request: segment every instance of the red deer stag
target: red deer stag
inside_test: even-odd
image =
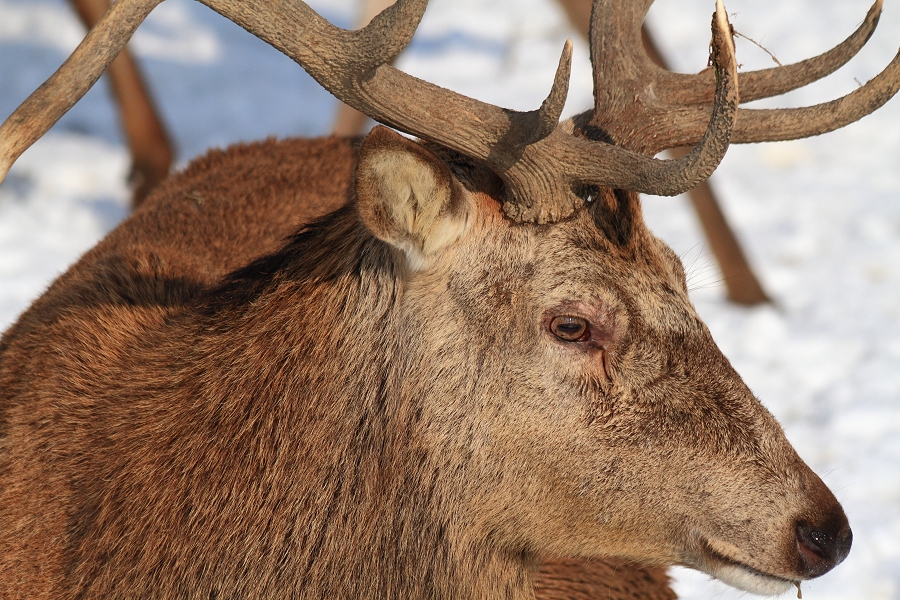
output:
[[[585,587],[554,586],[552,567],[537,577],[542,557],[605,558],[692,566],[746,590],[773,594],[832,569],[850,551],[851,529],[836,498],[795,453],[780,428],[722,356],[688,299],[681,263],[644,225],[636,192],[677,194],[709,176],[731,142],[785,139],[832,130],[873,110],[897,91],[900,59],[849,97],[818,107],[778,111],[738,110],[738,83],[751,99],[781,93],[824,74],[832,56],[780,70],[737,75],[730,29],[720,1],[713,22],[713,72],[691,77],[661,72],[643,53],[639,28],[650,2],[595,0],[591,33],[597,107],[571,121],[557,124],[567,88],[569,44],[546,102],[532,113],[510,112],[427,84],[385,65],[409,42],[428,1],[401,0],[357,33],[335,29],[302,3],[285,0],[205,0],[208,5],[293,57],[346,104],[427,141],[416,143],[379,126],[364,141],[338,138],[260,143],[212,153],[161,184],[137,211],[53,284],[0,340],[0,588],[9,597],[478,598],[585,597]],[[0,127],[0,173],[87,90],[158,0],[118,0],[64,66]],[[660,162],[647,156],[677,144],[697,147],[681,159]],[[591,563],[574,563],[567,577],[584,567],[583,585],[591,586]]]

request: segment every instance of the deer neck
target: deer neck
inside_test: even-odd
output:
[[[219,363],[222,373],[216,380],[222,389],[207,389],[208,404],[237,419],[232,424],[216,421],[220,430],[264,430],[262,421],[271,422],[266,436],[252,440],[265,456],[282,457],[259,466],[268,478],[295,482],[287,505],[272,497],[258,508],[267,522],[283,524],[282,530],[265,532],[266,537],[282,539],[285,569],[292,577],[285,585],[301,596],[369,598],[532,598],[533,560],[518,553],[498,550],[485,535],[475,531],[465,502],[451,496],[466,459],[437,455],[425,438],[422,405],[430,394],[424,386],[409,386],[409,357],[417,351],[397,312],[403,296],[403,274],[392,271],[382,244],[356,229],[352,211],[342,211],[297,237],[285,250],[237,273],[206,301],[203,330],[222,332],[198,344],[206,356],[195,364]],[[255,386],[237,393],[226,384],[231,380]],[[242,365],[243,373],[233,373],[234,365]],[[221,403],[240,403],[222,410]],[[274,305],[281,310],[259,312]],[[327,256],[317,249],[330,248]],[[227,437],[213,431],[211,437]]]

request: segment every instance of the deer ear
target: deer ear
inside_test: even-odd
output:
[[[360,150],[356,173],[356,189],[359,213],[364,224],[378,238],[404,251],[411,267],[417,270],[427,267],[435,256],[464,233],[467,223],[467,193],[439,157],[423,146],[379,125],[365,139]]]

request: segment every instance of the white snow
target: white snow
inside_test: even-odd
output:
[[[780,420],[800,454],[821,475],[842,501],[854,530],[854,549],[845,563],[821,579],[803,585],[805,599],[900,599],[900,99],[894,99],[878,112],[842,130],[809,140],[732,148],[712,181],[775,305],[746,310],[726,303],[715,265],[684,199],[648,198],[644,204],[648,222],[685,260],[691,274],[694,301],[723,349],[752,388]],[[135,46],[177,145],[182,163],[210,147],[269,136],[319,135],[329,131],[335,104],[297,65],[196,2],[167,0],[136,35]],[[0,329],[7,327],[52,280],[126,214],[128,157],[102,81],[17,163],[0,189]],[[399,66],[412,74],[486,101],[518,109],[535,108],[547,93],[565,37],[572,37],[577,51],[567,114],[590,106],[591,84],[586,45],[569,28],[560,9],[549,0],[433,0],[421,28]],[[0,0],[0,115],[4,118],[63,61],[82,33],[64,0]],[[786,64],[818,53],[847,37],[869,9],[865,0],[731,0],[726,6],[738,31],[762,44]],[[825,80],[761,106],[796,106],[829,100],[854,89],[890,62],[900,45],[900,0],[886,0],[881,24],[868,45],[850,64]],[[688,73],[705,67],[713,0],[662,0],[651,10],[650,23],[669,60]],[[695,572],[675,568],[676,589],[684,599],[747,597]],[[351,26],[357,8],[354,0],[316,0],[311,5],[337,25]],[[737,55],[745,70],[773,65],[766,53],[739,38]]]

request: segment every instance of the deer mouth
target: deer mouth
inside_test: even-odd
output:
[[[689,566],[703,571],[725,583],[742,590],[761,595],[767,595],[771,596],[783,594],[792,586],[797,585],[797,581],[768,573],[729,557],[715,550],[707,539],[702,538],[698,540],[702,553],[702,557]]]

